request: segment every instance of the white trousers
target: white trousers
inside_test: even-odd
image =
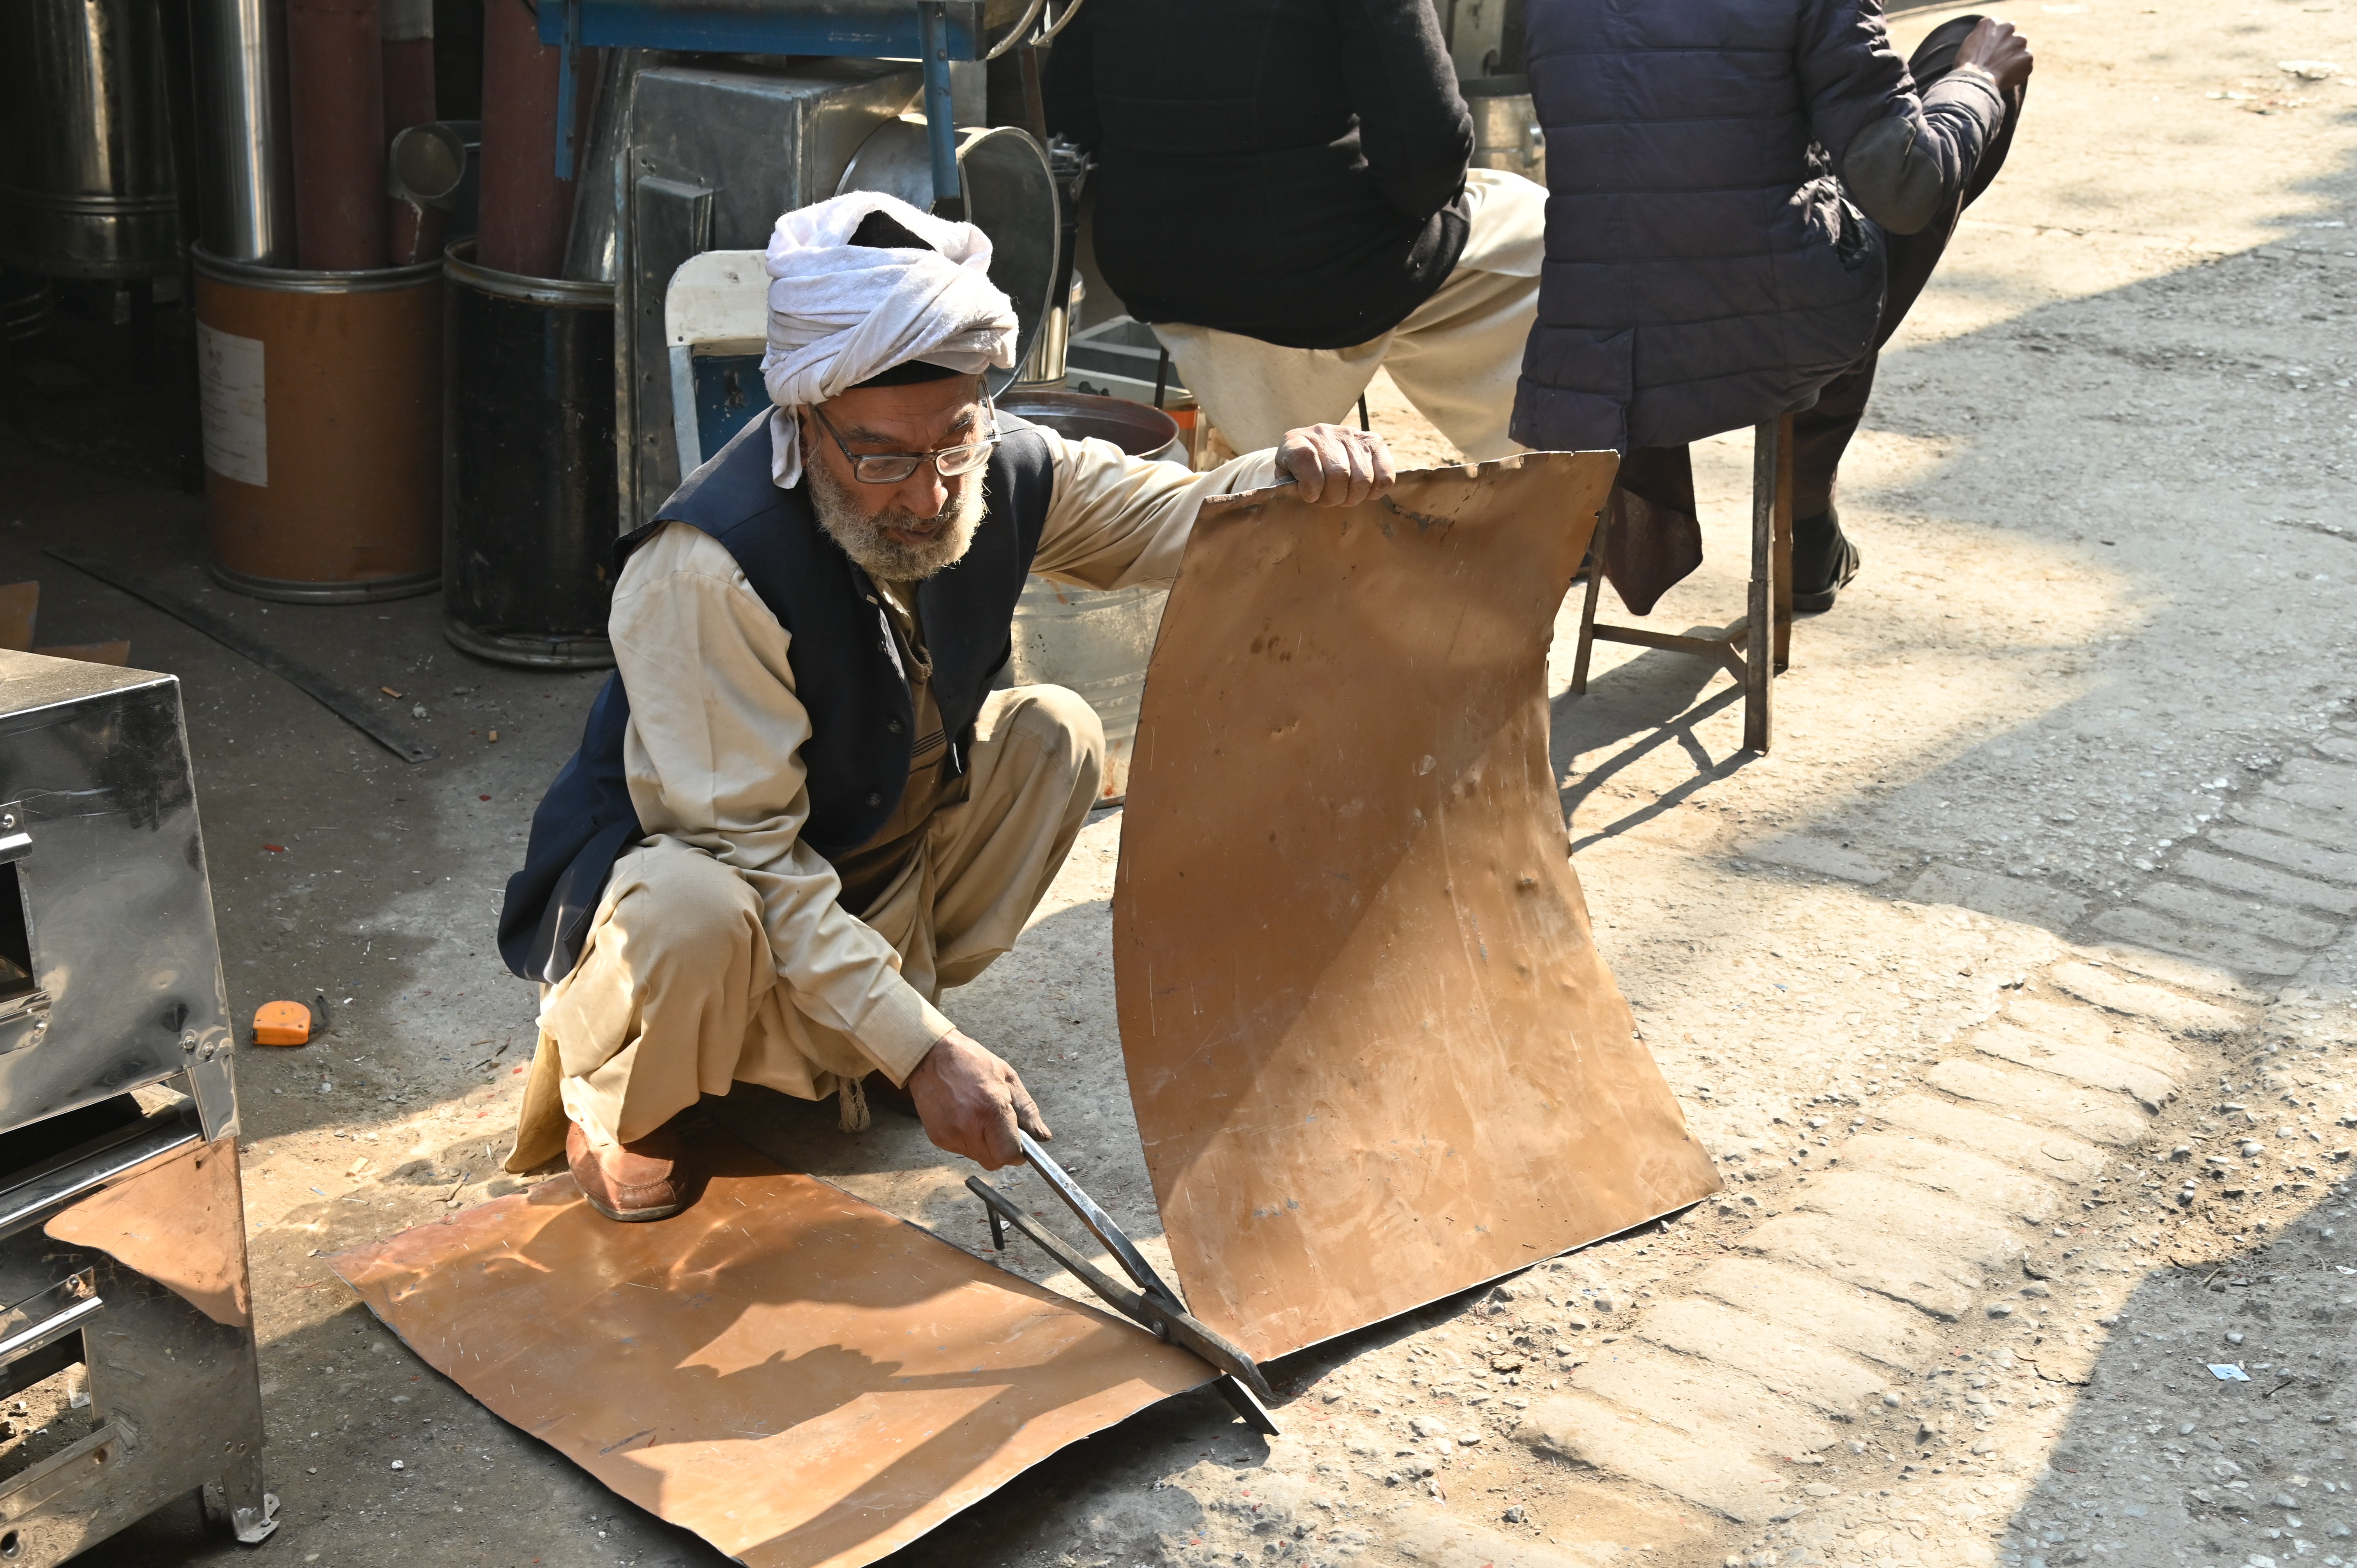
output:
[[[1506,433],[1538,296],[1547,190],[1532,180],[1503,171],[1477,168],[1468,171],[1470,236],[1455,269],[1434,295],[1389,333],[1341,349],[1301,349],[1207,328],[1171,322],[1154,327],[1183,382],[1236,452],[1275,447],[1287,430],[1317,423],[1342,423],[1379,369],[1387,370],[1405,396],[1470,460],[1491,460],[1522,449]]]

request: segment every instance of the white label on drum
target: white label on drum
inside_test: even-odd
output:
[[[233,335],[198,324],[200,388],[200,414],[205,465],[224,478],[261,488],[267,486],[267,425],[264,387],[264,343],[261,340]]]

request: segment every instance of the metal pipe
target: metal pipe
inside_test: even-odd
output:
[[[572,281],[612,283],[617,279],[620,164],[629,138],[631,97],[637,75],[659,58],[654,51],[639,48],[610,48],[607,54],[587,113],[588,130],[576,183],[576,188],[562,275]]]
[[[285,0],[194,0],[193,21],[202,243],[213,253],[231,260],[274,266],[290,265],[295,258],[293,182],[286,70]]]
[[[942,0],[920,0],[919,12],[924,78],[922,99],[927,124],[932,193],[931,211],[945,218],[962,220],[965,214],[956,156],[956,136],[950,83],[948,25]]]
[[[1028,32],[1045,5],[1046,0],[1032,0],[1021,17],[982,56],[985,61],[997,59],[1022,40]],[[1044,133],[1035,130],[1035,134],[1039,134],[1044,142]]]
[[[1051,42],[1079,14],[1084,0],[1068,0],[1067,7],[1063,15],[1046,27],[1033,42],[1037,45],[1044,46]]]
[[[384,184],[383,54],[377,0],[288,0],[287,17],[298,258],[302,269],[317,271],[363,271],[382,268],[388,255]]]
[[[575,182],[555,177],[561,48],[542,45],[534,15],[522,0],[485,0],[484,91],[479,252],[481,265],[499,271],[539,277],[557,276],[562,271],[574,202]]]
[[[388,144],[404,129],[434,123],[437,119],[432,0],[381,0],[381,33],[383,54],[383,133]],[[388,223],[390,260],[396,266],[429,261],[442,252],[446,228],[445,214],[436,207],[405,199],[389,188]]]

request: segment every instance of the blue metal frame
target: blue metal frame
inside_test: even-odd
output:
[[[955,214],[960,197],[948,64],[982,59],[984,41],[979,0],[905,0],[885,5],[842,0],[794,8],[791,0],[771,8],[739,5],[665,3],[658,0],[544,0],[536,12],[542,43],[562,48],[555,161],[557,178],[573,178],[577,95],[577,54],[580,48],[640,48],[694,52],[909,59],[921,61],[936,206]]]

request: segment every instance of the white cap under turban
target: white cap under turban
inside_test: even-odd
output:
[[[768,346],[760,367],[771,402],[783,411],[820,403],[898,365],[919,360],[964,374],[1013,366],[1018,323],[1013,303],[986,277],[993,246],[981,229],[931,216],[888,194],[855,191],[781,215],[768,250]],[[934,249],[877,248],[849,242],[864,220],[880,210]],[[773,479],[783,488],[800,481],[799,420],[773,419]]]

